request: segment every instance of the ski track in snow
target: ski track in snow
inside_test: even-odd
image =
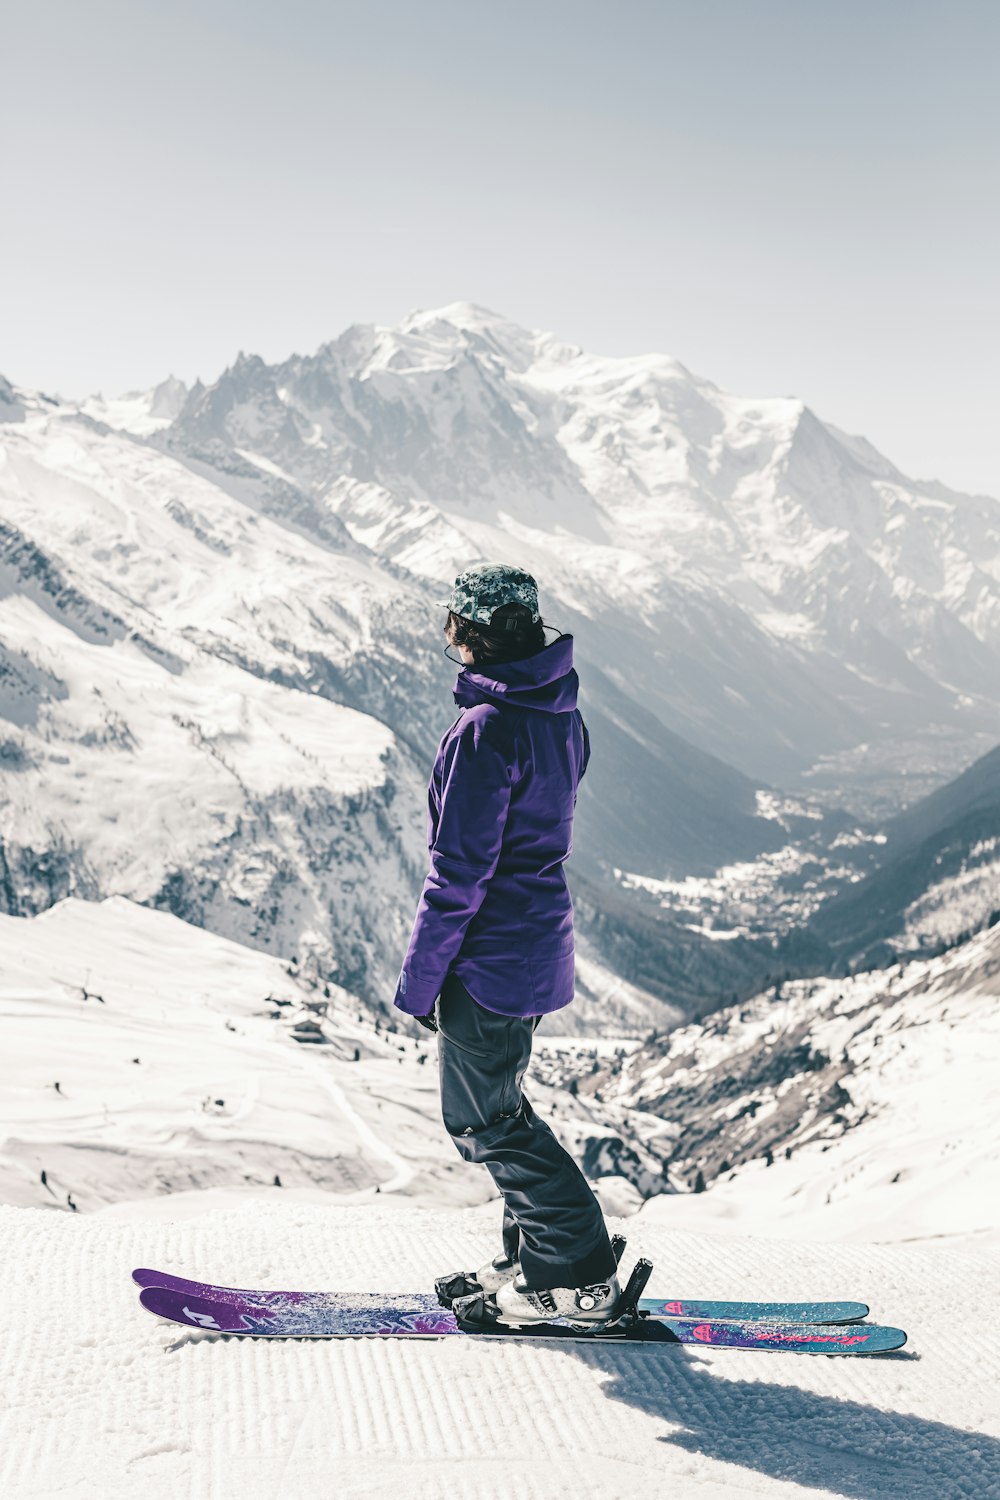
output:
[[[367,1145],[375,1157],[385,1162],[392,1169],[392,1176],[379,1185],[382,1192],[400,1191],[408,1187],[415,1177],[415,1172],[407,1162],[387,1145],[368,1124],[350,1102],[345,1092],[316,1060],[308,1056],[302,1056],[300,1060],[303,1067],[332,1099],[359,1139]]]
[[[141,1494],[145,1500],[259,1500],[335,1494],[338,1500],[405,1493],[408,1500],[546,1500],[554,1495],[611,1500],[722,1496],[989,1497],[1000,1494],[1000,1425],[995,1400],[1000,1345],[982,1336],[998,1312],[998,1252],[988,1247],[799,1244],[690,1234],[671,1228],[669,1199],[627,1220],[627,1257],[649,1254],[655,1264],[652,1295],[863,1295],[880,1319],[907,1327],[911,1341],[902,1355],[861,1360],[733,1351],[533,1345],[484,1341],[247,1341],[162,1323],[140,1309],[129,1272],[139,1264],[246,1285],[402,1290],[429,1286],[434,1273],[481,1262],[498,1237],[497,1205],[441,1212],[399,1198],[361,1207],[254,1200],[192,1218],[147,1218],[140,1204],[123,1216],[73,1216],[37,1209],[0,1207],[0,1245],[7,1273],[4,1338],[0,1344],[0,1489],[7,1500],[112,1500]]]

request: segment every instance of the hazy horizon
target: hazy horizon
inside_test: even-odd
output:
[[[793,0],[591,3],[510,4],[503,14],[449,0],[376,0],[357,11],[293,0],[278,11],[255,0],[157,6],[150,0],[57,1],[7,17],[8,73],[0,117],[15,150],[8,156],[0,373],[71,399],[147,388],[169,375],[212,382],[242,349],[272,362],[314,349],[357,321],[392,326],[413,311],[466,300],[604,355],[667,353],[722,387],[746,396],[795,395],[836,426],[864,435],[908,474],[1000,496],[1000,453],[993,437],[1000,384],[1000,206],[994,73],[1000,10],[979,0],[804,7]]]

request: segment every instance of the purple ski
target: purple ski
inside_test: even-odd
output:
[[[194,1328],[244,1336],[332,1338],[381,1337],[440,1337],[464,1335],[454,1315],[419,1296],[388,1296],[377,1294],[328,1294],[321,1298],[304,1293],[256,1292],[247,1297],[210,1297],[161,1285],[149,1285],[140,1292],[141,1305],[159,1317]],[[473,1337],[510,1337],[622,1342],[653,1342],[844,1355],[879,1353],[901,1348],[907,1336],[901,1330],[872,1325],[795,1325],[652,1317],[640,1314],[600,1331],[582,1331],[560,1322],[517,1328],[494,1324],[484,1331],[464,1334]]]
[[[849,1324],[859,1322],[869,1314],[867,1303],[851,1301],[804,1302],[670,1299],[644,1297],[638,1300],[638,1310],[648,1317],[741,1322],[760,1321],[782,1324]],[[325,1305],[333,1294],[289,1291],[267,1292],[252,1288],[236,1288],[188,1279],[150,1268],[137,1268],[132,1273],[133,1280],[141,1287],[160,1287],[214,1300],[253,1299],[278,1296],[299,1304]],[[402,1294],[379,1294],[377,1300],[382,1305],[414,1307],[429,1316],[441,1310],[438,1299],[433,1293]]]

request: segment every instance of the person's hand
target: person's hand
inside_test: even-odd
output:
[[[417,1022],[426,1029],[433,1032],[437,1032],[438,1028],[434,1013],[434,1011],[426,1015],[413,1017]]]

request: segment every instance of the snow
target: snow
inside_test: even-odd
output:
[[[887,975],[858,976],[822,1023],[829,1048],[881,1035],[863,1069],[868,1117],[826,1155],[820,1145],[697,1194],[662,1194],[645,1202],[622,1176],[596,1183],[609,1223],[655,1266],[649,1293],[666,1297],[859,1297],[911,1336],[902,1355],[855,1362],[767,1352],[535,1345],[467,1339],[414,1343],[243,1341],[160,1323],[140,1308],[128,1274],[137,1264],[247,1286],[399,1291],[429,1288],[435,1275],[480,1264],[497,1250],[500,1208],[488,1173],[461,1161],[440,1124],[432,1040],[405,1021],[377,1029],[347,990],[320,987],[295,965],[116,896],[97,903],[68,899],[29,919],[0,916],[0,1120],[0,1249],[6,1276],[4,1337],[0,1347],[0,1491],[12,1500],[208,1497],[378,1496],[404,1488],[410,1497],[646,1497],[975,1496],[1000,1494],[1000,1428],[994,1395],[1000,1352],[987,1331],[1000,1313],[1000,1239],[994,1227],[996,1020],[969,979],[976,961],[987,972],[1000,927],[966,943],[965,970],[954,953],[895,972],[894,1008],[879,1000]],[[615,1132],[615,1118],[592,1098],[571,1098],[559,1077],[621,1051],[640,1063],[640,1047],[566,1035],[557,1016],[540,1036],[528,1086],[534,1103],[572,1148]],[[727,1039],[704,1030],[700,1066],[726,1057]],[[304,1018],[320,1027],[322,1043],[294,1040]],[[762,1000],[746,1021],[764,1037],[769,1022]],[[889,1186],[892,1168],[919,1167]]]
[[[106,399],[100,393],[90,397],[80,403],[80,411],[114,429],[145,437],[162,430],[174,420],[180,411],[187,393],[185,384],[171,375],[157,386],[146,391],[132,391],[121,396]]]
[[[948,877],[932,882],[919,898],[905,909],[903,925],[896,943],[899,948],[912,950],[922,943],[952,942],[978,925],[983,911],[994,909],[1000,901],[1000,840],[995,836],[989,839],[977,840],[971,845],[959,871]]]
[[[821,978],[784,984],[780,1001],[767,992],[629,1053],[619,1080],[599,1080],[604,1099],[652,1112],[665,1099],[668,1120],[629,1115],[630,1138],[639,1135],[655,1152],[657,1127],[674,1141],[691,1129],[709,1177],[708,1158],[729,1159],[737,1169],[721,1175],[706,1192],[670,1199],[672,1222],[734,1233],[756,1232],[779,1238],[900,1243],[948,1238],[1000,1248],[1000,1126],[996,1085],[1000,1070],[1000,923],[940,956],[843,978]],[[798,1057],[776,1075],[767,1060]]]
[[[262,470],[287,483],[294,485],[297,481],[279,466],[264,456],[248,449],[236,448],[235,451],[242,457]]]
[[[546,582],[546,614],[579,631],[596,683],[611,682],[603,717],[649,746],[658,722],[781,788],[757,786],[754,813],[789,841],[699,875],[613,871],[632,900],[664,905],[719,952],[760,920],[797,925],[823,900],[803,823],[818,822],[818,798],[789,792],[793,772],[867,796],[938,780],[995,728],[1000,562],[999,505],[905,479],[866,442],[821,423],[799,399],[736,397],[661,354],[608,360],[463,302],[411,314],[397,329],[356,327],[313,357],[272,368],[245,356],[209,391],[177,382],[74,408],[3,384],[0,504],[11,541],[0,579],[5,859],[24,917],[0,915],[0,1248],[8,1287],[0,1359],[0,1490],[21,1497],[388,1495],[486,1497],[998,1496],[1000,1429],[996,1412],[1000,1150],[997,926],[937,958],[870,974],[800,981],[649,1044],[650,997],[578,943],[578,1006],[540,1027],[528,1090],[571,1151],[594,1162],[602,1207],[656,1267],[649,1291],[667,1296],[861,1296],[912,1336],[900,1358],[853,1362],[770,1354],[487,1343],[251,1343],[160,1325],[138,1307],[127,1273],[137,1263],[249,1285],[408,1290],[495,1253],[500,1209],[489,1175],[460,1161],[440,1122],[433,1040],[400,1016],[379,1024],[351,988],[316,982],[317,961],[377,994],[404,942],[409,877],[421,862],[424,764],[413,746],[434,744],[426,603],[471,555],[517,555]],[[995,893],[996,839],[983,838],[905,913],[910,936],[971,931]],[[661,1164],[692,1123],[678,1108],[652,1112],[663,1090],[684,1091],[718,1176],[704,1193],[662,1192]],[[874,828],[841,832],[821,880],[854,881]],[[773,1126],[795,1142],[766,1166],[760,1147]],[[808,1060],[770,1078],[760,1064],[799,1050]],[[632,730],[626,701],[642,702],[654,732]],[[599,1039],[564,1034],[590,1017],[607,1028]],[[657,1026],[682,1019],[663,1003]]]
[[[431,1210],[400,1198],[363,1206],[296,1202],[273,1194],[170,1218],[134,1211],[76,1217],[38,1210],[0,1208],[6,1287],[0,1418],[0,1483],[8,1500],[115,1500],[119,1497],[240,1496],[242,1500],[335,1493],[342,1498],[404,1493],[413,1500],[573,1497],[577,1500],[701,1500],[711,1496],[991,1497],[1000,1492],[1000,1426],[994,1397],[1000,1354],[989,1329],[998,1311],[998,1256],[976,1248],[824,1246],[686,1232],[671,1225],[672,1199],[623,1222],[632,1254],[654,1260],[651,1294],[669,1296],[862,1296],[884,1320],[907,1328],[910,1342],[901,1354],[853,1361],[769,1352],[528,1345],[514,1341],[246,1341],[160,1322],[141,1309],[128,1273],[139,1264],[247,1285],[398,1291],[426,1287],[437,1273],[481,1263],[497,1244],[497,1207]]]
[[[0,1202],[65,1206],[69,1196],[82,1211],[148,1194],[271,1183],[276,1173],[291,1188],[322,1188],[350,1198],[440,1181],[446,1197],[456,1161],[452,1147],[432,1116],[434,1070],[418,1060],[428,1047],[410,1032],[376,1032],[352,995],[331,984],[329,997],[282,961],[120,897],[96,903],[68,899],[30,920],[0,916],[0,1004],[6,1041],[0,1071],[5,1138],[0,1145]],[[320,1015],[328,1039],[317,1046],[294,1040],[293,1026]],[[484,1184],[472,1181],[465,1201],[477,1201]]]
[[[319,671],[345,672],[370,650],[373,618],[399,606],[401,585],[372,558],[332,548],[253,509],[166,453],[79,421],[40,417],[4,429],[0,505],[13,539],[0,568],[0,713],[18,764],[2,773],[8,860],[36,867],[38,853],[66,872],[53,891],[120,892],[152,902],[180,870],[201,889],[170,898],[211,925],[258,942],[282,929],[284,951],[298,952],[312,933],[315,952],[333,956],[342,930],[367,935],[372,964],[384,986],[394,977],[386,947],[403,945],[410,867],[423,856],[424,828],[390,806],[420,807],[427,767],[379,716],[317,692]],[[378,863],[378,887],[341,878],[340,866],[363,857]],[[404,684],[377,691],[383,716],[386,702],[409,695]],[[19,908],[30,909],[38,894],[24,883]]]
[[[96,903],[67,898],[31,919],[0,915],[0,1019],[6,1044],[0,1054],[0,1202],[92,1211],[130,1200],[198,1190],[230,1192],[271,1185],[277,1173],[284,1191],[336,1193],[340,1201],[370,1201],[388,1192],[467,1206],[497,1196],[488,1175],[465,1170],[440,1122],[434,1044],[427,1033],[397,1013],[378,1025],[352,993],[334,984],[320,985],[301,967],[116,895]],[[532,1098],[575,1147],[618,1131],[589,1100],[573,1101],[559,1081],[535,1075]],[[607,1057],[633,1043],[592,1042],[563,1035],[575,1017],[561,1015],[544,1023],[535,1045],[541,1074],[583,1054]],[[625,984],[615,1002],[625,1011],[638,994]],[[303,1023],[320,1027],[315,1042],[297,1041]],[[588,982],[608,986],[607,972],[588,965]]]
[[[409,313],[397,326],[356,325],[312,356],[295,356],[276,368],[239,362],[182,414],[174,436],[197,443],[205,435],[268,459],[318,493],[333,492],[347,474],[363,475],[378,488],[380,520],[360,507],[356,535],[382,554],[437,583],[467,562],[470,547],[490,556],[515,543],[524,564],[545,578],[552,598],[598,625],[586,641],[602,671],[628,655],[634,696],[695,743],[769,781],[867,735],[885,757],[899,738],[920,730],[941,770],[963,733],[984,749],[995,724],[996,647],[1000,639],[1000,511],[997,504],[908,479],[864,441],[821,421],[800,398],[731,394],[664,353],[613,357],[593,354],[471,302]],[[667,637],[707,690],[694,698],[685,672],[666,672],[649,645]],[[295,422],[271,420],[278,398]]]
[[[265,798],[273,799],[273,817],[284,822],[289,799],[328,806],[381,789],[397,760],[392,732],[373,718],[323,698],[287,689],[185,645],[184,670],[169,670],[137,640],[121,639],[103,645],[67,628],[22,594],[0,602],[0,622],[9,644],[20,643],[27,658],[61,688],[44,701],[41,693],[13,701],[13,717],[30,723],[35,713],[41,733],[32,743],[27,767],[11,781],[6,819],[8,837],[24,846],[45,847],[49,826],[62,825],[71,841],[86,848],[88,863],[109,887],[149,898],[171,870],[194,869],[216,858],[219,846]],[[230,858],[226,875],[247,898],[255,887],[254,873],[272,865],[259,844],[247,850],[243,870]],[[281,856],[308,843],[308,828],[290,823],[282,838]],[[189,809],[189,816],[177,818],[178,805]]]

